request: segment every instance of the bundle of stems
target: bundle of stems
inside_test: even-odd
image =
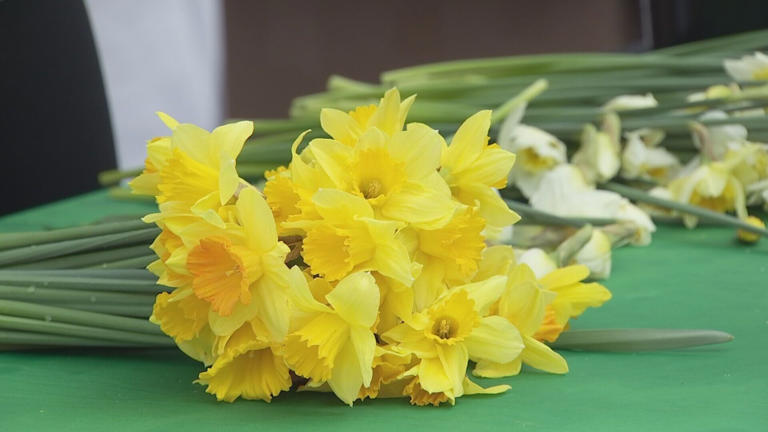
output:
[[[156,277],[144,269],[155,257],[149,246],[160,231],[137,219],[125,221],[110,222],[57,230],[0,234],[0,348],[33,347],[89,346],[96,347],[144,347],[171,346],[172,342],[154,325],[148,322],[156,294],[164,289],[156,284]]]

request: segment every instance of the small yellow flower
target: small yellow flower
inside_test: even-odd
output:
[[[445,393],[451,397],[459,397],[464,393],[463,384],[469,359],[476,361],[489,361],[497,363],[506,363],[515,359],[524,348],[518,330],[507,320],[498,316],[486,316],[491,305],[499,298],[506,282],[506,277],[496,276],[484,281],[453,288],[426,310],[413,315],[411,319],[382,335],[383,339],[397,345],[398,349],[412,353],[419,359],[418,365],[414,367],[419,387],[429,393]]]
[[[298,374],[308,378],[316,385],[326,382],[337,396],[349,406],[359,396],[361,389],[371,385],[376,341],[371,329],[375,322],[379,304],[379,290],[372,275],[364,272],[354,273],[341,280],[332,291],[326,295],[330,307],[316,301],[312,296],[303,274],[296,267],[291,270],[291,292],[297,307],[305,313],[304,318],[294,323],[296,329],[287,337],[284,351],[287,364]]]
[[[317,168],[333,182],[331,187],[363,197],[384,217],[427,228],[435,228],[445,224],[454,207],[449,189],[437,172],[440,162],[440,154],[443,142],[438,132],[422,124],[410,124],[407,130],[394,132],[389,136],[377,128],[370,128],[360,136],[353,148],[334,140],[314,139],[304,152],[311,154]]]
[[[409,110],[415,99],[414,95],[401,102],[399,91],[394,88],[386,92],[378,106],[361,106],[348,113],[334,109],[326,108],[322,109],[320,116],[321,126],[333,139],[348,146],[354,146],[359,138],[369,129],[374,128],[390,136],[396,132],[402,130]]]
[[[751,244],[758,242],[761,236],[760,234],[755,233],[751,232],[741,229],[737,230],[737,237],[740,241],[744,243]],[[749,216],[744,220],[749,224],[759,228],[765,228],[765,224],[762,220],[755,216]]]
[[[448,147],[443,151],[440,173],[448,184],[455,198],[466,205],[478,207],[479,215],[486,220],[489,235],[497,235],[501,229],[518,221],[520,217],[507,206],[500,196],[497,189],[505,187],[509,173],[515,161],[515,155],[494,144],[488,145],[488,135],[491,119],[491,111],[486,110],[474,114],[461,124]]]
[[[245,323],[242,327],[233,333],[227,340],[223,354],[219,356],[211,367],[199,375],[198,383],[207,385],[206,392],[216,395],[217,400],[231,402],[240,397],[246,399],[259,399],[268,402],[282,391],[287,391],[292,384],[288,367],[280,354],[279,346],[271,343],[266,335],[257,334],[250,323]]]
[[[303,243],[302,256],[314,273],[333,281],[338,280],[353,272],[371,270],[392,278],[410,286],[413,280],[411,264],[407,249],[396,238],[397,230],[402,227],[402,223],[375,219],[373,210],[365,199],[336,189],[323,189],[314,194],[313,201],[321,219],[294,222],[284,224],[290,227],[301,228],[306,234]]]
[[[599,307],[612,297],[610,291],[600,284],[583,282],[589,275],[588,267],[581,265],[573,265],[558,269],[546,275],[538,280],[543,289],[557,293],[555,299],[548,305],[545,315],[543,324],[535,336],[536,339],[552,342],[566,329],[570,319],[580,316],[588,307]]]
[[[519,330],[524,347],[519,356],[506,362],[498,362],[490,360],[479,360],[473,371],[475,375],[485,377],[504,377],[518,374],[523,363],[551,373],[565,373],[569,370],[565,359],[545,345],[535,339],[535,335],[542,325],[545,315],[546,307],[556,298],[556,293],[541,288],[532,270],[525,264],[510,266],[505,264],[501,258],[509,253],[503,249],[498,248],[486,251],[483,265],[489,271],[508,276],[506,286],[499,300],[491,310],[497,315],[506,319]]]

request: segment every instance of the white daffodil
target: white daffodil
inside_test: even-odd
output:
[[[645,95],[621,95],[613,98],[603,105],[602,110],[606,112],[611,111],[615,111],[613,112],[639,109],[656,107],[659,104],[652,94],[649,93]]]
[[[540,129],[519,123],[525,107],[512,111],[501,126],[498,141],[499,145],[506,150],[516,154],[516,160],[509,175],[509,183],[517,186],[527,198],[536,190],[543,174],[558,165],[566,162],[566,147],[564,143],[554,136]]]
[[[711,99],[717,99],[728,98],[741,93],[740,87],[734,83],[735,84],[724,85],[720,84],[709,87],[703,91],[690,94],[685,98],[689,102],[696,102]]]
[[[744,187],[733,173],[734,168],[742,163],[744,159],[752,150],[747,147],[739,151],[729,154],[729,157],[722,161],[715,161],[702,164],[691,173],[680,177],[672,181],[669,185],[669,189],[674,199],[680,202],[692,204],[722,213],[734,211],[739,218],[747,218],[746,201]],[[683,220],[686,226],[693,227],[698,223],[698,218],[694,216],[683,214]]]
[[[631,243],[642,245],[650,242],[651,233],[655,231],[655,226],[648,215],[619,194],[610,191],[598,190],[587,183],[579,169],[572,165],[564,164],[559,166],[544,176],[539,187],[529,200],[533,207],[560,216],[571,217],[609,218],[632,223],[636,228],[636,233]]]
[[[612,243],[610,238],[600,229],[593,229],[592,234],[589,240],[575,255],[573,261],[574,264],[581,264],[587,266],[590,271],[590,278],[595,279],[604,279],[609,277],[611,272],[611,259]]]
[[[515,250],[516,264],[525,264],[529,266],[538,280],[539,279],[558,268],[557,264],[552,257],[543,250],[539,248],[532,248],[525,250]]]
[[[573,155],[572,163],[582,170],[585,178],[591,183],[602,183],[614,177],[620,169],[620,146],[619,142],[620,126],[620,121],[617,115],[611,112],[605,116],[602,128],[598,130],[591,124],[585,125],[581,138],[581,145],[578,151]]]
[[[753,54],[744,56],[740,59],[724,59],[724,67],[727,73],[734,79],[738,81],[751,81],[768,80],[768,56],[760,51]]]
[[[722,160],[729,150],[734,150],[739,148],[743,145],[747,138],[748,132],[745,126],[738,124],[726,124],[711,126],[704,126],[698,123],[694,123],[691,128],[694,145],[710,160]],[[716,110],[712,110],[707,112],[700,116],[700,120],[720,120],[729,118],[728,114],[722,111]]]
[[[624,134],[627,140],[622,155],[622,175],[627,178],[632,179],[636,178],[651,179],[661,183],[666,183],[680,167],[680,163],[677,157],[662,147],[655,146],[663,137],[663,132],[649,129],[642,129]]]

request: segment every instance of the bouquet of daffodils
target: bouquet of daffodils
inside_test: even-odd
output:
[[[451,403],[464,394],[499,393],[509,388],[505,385],[483,388],[466,377],[468,364],[476,377],[504,377],[519,374],[522,363],[550,373],[566,373],[566,360],[542,342],[556,340],[572,318],[609,300],[612,294],[600,284],[584,282],[590,271],[583,265],[567,266],[539,278],[527,264],[516,263],[514,249],[504,245],[488,246],[487,242],[520,218],[504,202],[496,189],[504,187],[516,156],[488,140],[492,112],[480,111],[463,122],[449,142],[427,124],[405,122],[414,97],[402,100],[394,88],[376,105],[358,107],[348,113],[333,109],[322,110],[319,121],[330,138],[314,138],[300,151],[306,132],[299,135],[291,146],[291,163],[267,173],[262,191],[239,178],[235,162],[245,140],[252,134],[253,124],[244,121],[222,126],[210,133],[160,114],[172,135],[149,141],[146,170],[130,183],[135,192],[155,196],[160,211],[144,218],[162,229],[152,246],[159,258],[148,267],[170,291],[158,294],[151,318],[184,352],[208,366],[198,381],[220,400],[269,399],[288,389],[330,391],[350,406],[357,399],[406,396],[416,405]]]

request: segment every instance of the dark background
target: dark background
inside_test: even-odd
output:
[[[285,117],[292,97],[323,90],[328,75],[335,73],[357,79],[375,81],[381,71],[421,63],[462,58],[564,51],[641,51],[714,36],[768,27],[768,0],[602,0],[556,1],[474,0],[470,1],[398,0],[378,2],[270,0],[266,1],[225,0],[227,112],[231,117]],[[98,188],[96,173],[116,166],[107,104],[87,15],[81,0],[0,0],[0,171],[0,215]]]

